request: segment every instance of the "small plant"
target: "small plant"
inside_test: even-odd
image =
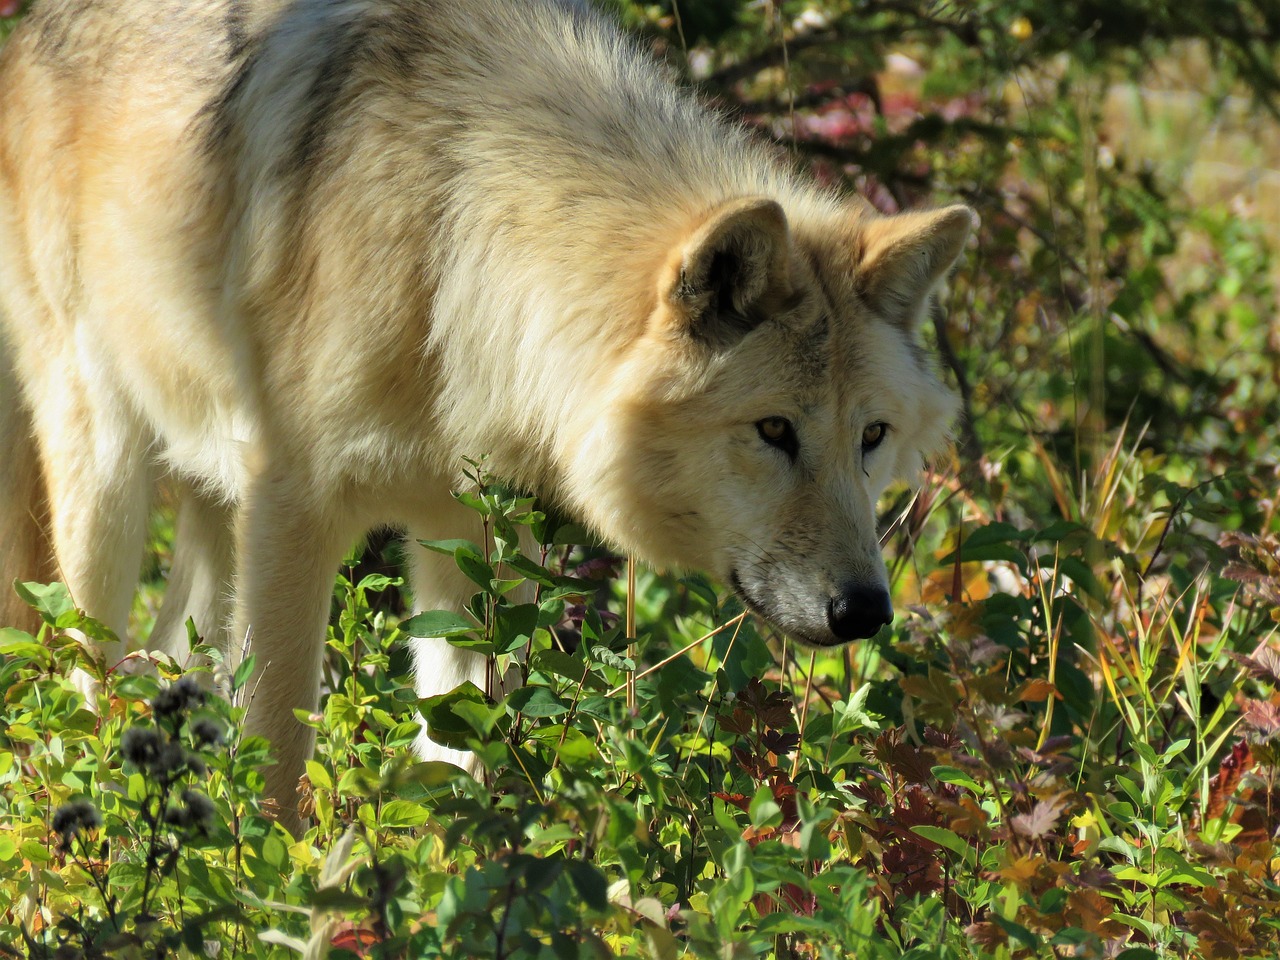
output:
[[[0,798],[6,826],[0,834],[0,860],[15,868],[12,904],[0,934],[8,944],[24,944],[25,956],[175,955],[183,949],[198,951],[231,930],[230,942],[247,938],[249,917],[231,894],[244,874],[244,850],[272,829],[256,805],[267,744],[238,737],[238,711],[206,692],[196,674],[181,674],[173,664],[159,659],[137,674],[138,659],[106,666],[63,632],[74,629],[94,637],[105,635],[102,627],[75,611],[61,588],[23,587],[46,621],[38,638],[7,629],[0,644],[10,713],[5,735],[10,746]],[[93,704],[64,679],[79,669],[94,679]],[[248,673],[245,668],[234,679],[238,690]]]

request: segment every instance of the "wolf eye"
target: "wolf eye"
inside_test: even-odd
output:
[[[783,417],[768,417],[756,422],[757,430],[761,438],[767,443],[785,452],[793,462],[798,454],[798,441],[792,424]]]
[[[864,429],[862,437],[862,449],[864,453],[868,453],[878,447],[883,441],[889,429],[887,424],[882,422],[876,422],[869,425]]]

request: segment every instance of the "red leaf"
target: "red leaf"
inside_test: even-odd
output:
[[[337,931],[331,939],[331,946],[351,951],[361,957],[369,955],[365,948],[381,942],[381,937],[373,931],[356,925],[350,921],[344,921],[338,927]]]
[[[736,793],[732,794],[721,792],[714,792],[712,795],[726,803],[737,807],[745,812],[749,811],[751,799],[742,794]]]
[[[1232,747],[1231,751],[1220,764],[1218,773],[1211,779],[1209,797],[1204,819],[1209,820],[1221,817],[1225,810],[1228,798],[1234,795],[1242,777],[1253,765],[1253,759],[1247,742],[1240,740]]]

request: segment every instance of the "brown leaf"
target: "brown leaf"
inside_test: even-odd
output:
[[[1040,678],[1034,678],[1028,680],[1021,685],[1014,697],[1014,701],[1037,702],[1057,696],[1057,692],[1055,686],[1047,680]]]
[[[1210,788],[1208,802],[1204,816],[1205,821],[1221,817],[1225,811],[1227,800],[1234,795],[1242,777],[1253,765],[1253,761],[1248,743],[1241,739],[1232,748],[1229,754],[1221,761],[1218,772],[1210,781]]]
[[[954,730],[940,730],[930,725],[926,725],[923,731],[922,737],[926,745],[943,750],[953,750],[961,746],[963,742]]]
[[[977,944],[989,953],[994,953],[1008,942],[1008,936],[1004,929],[994,923],[985,921],[973,923],[966,927],[964,932],[968,940]]]
[[[1105,939],[1113,939],[1123,936],[1128,929],[1119,922],[1110,919],[1110,915],[1114,912],[1114,902],[1091,889],[1079,889],[1071,891],[1068,895],[1068,903],[1065,913],[1070,924]]]
[[[934,802],[937,810],[949,829],[960,836],[985,841],[990,838],[989,815],[969,795],[959,797],[958,801],[940,800]]]
[[[1065,795],[1054,795],[1037,802],[1029,813],[1016,815],[1011,818],[1010,825],[1015,833],[1033,840],[1040,839],[1051,834],[1061,815],[1068,805],[1069,801]]]
[[[738,695],[739,702],[758,717],[765,725],[778,729],[794,726],[794,717],[792,709],[792,700],[789,695],[780,691],[769,691],[758,678],[751,678],[746,687]]]
[[[1105,868],[1096,864],[1083,864],[1076,872],[1065,874],[1064,879],[1067,884],[1073,886],[1101,889],[1115,886],[1117,882],[1113,874]]]
[[[741,735],[749,734],[752,729],[752,720],[750,712],[738,705],[732,712],[721,713],[717,717],[717,722],[721,730]]]
[[[1234,661],[1245,667],[1250,677],[1266,682],[1274,686],[1280,686],[1280,654],[1269,648],[1263,647],[1250,656],[1228,651],[1227,656]]]
[[[914,675],[899,678],[899,685],[907,695],[916,698],[923,704],[933,706],[948,713],[953,713],[962,696],[962,692],[958,683],[945,672],[931,668],[926,676]]]
[[[1020,857],[993,873],[999,878],[1020,885],[1034,878],[1038,873],[1045,861],[1043,856],[1039,854]]]
[[[1241,927],[1239,915],[1231,916],[1232,910],[1225,919],[1205,910],[1193,910],[1186,914],[1185,921],[1189,929],[1196,934],[1198,941],[1197,956],[1204,958],[1234,958],[1244,954],[1253,955],[1252,948],[1257,943],[1246,927]]]
[[[929,894],[941,889],[942,883],[940,860],[934,852],[912,844],[904,843],[885,848],[882,859],[883,870],[889,875],[895,896],[904,899],[923,894]]]
[[[1241,705],[1242,718],[1247,725],[1269,737],[1280,731],[1280,705],[1273,703],[1246,699]]]
[[[922,825],[935,826],[939,825],[939,819],[933,805],[932,798],[918,785],[911,785],[906,790],[900,802],[895,806],[892,825],[895,832],[902,836],[905,841],[926,845],[930,849],[936,849],[936,845],[911,831],[911,827]]]
[[[731,794],[722,792],[714,792],[712,795],[726,803],[736,807],[746,812],[749,811],[750,804],[752,799],[740,793],[735,793]]]
[[[1238,556],[1224,567],[1223,575],[1244,584],[1247,593],[1275,606],[1280,606],[1280,538],[1270,535],[1258,537],[1237,533],[1224,533],[1218,541],[1225,548],[1235,550]]]
[[[932,778],[933,758],[923,750],[901,740],[901,731],[894,729],[883,732],[877,739],[873,749],[873,756],[896,774],[911,783],[921,784],[926,783]]]

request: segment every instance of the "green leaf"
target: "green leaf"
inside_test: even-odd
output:
[[[584,599],[592,596],[600,584],[590,581],[564,577],[557,577],[555,586],[542,591],[539,601],[545,604],[570,598],[579,599]]]
[[[506,558],[504,562],[506,566],[526,579],[550,587],[555,586],[555,576],[544,567],[522,554],[514,554]]]
[[[579,702],[577,710],[578,715],[599,721],[603,723],[613,723],[615,719],[615,700],[604,696],[588,696]]]
[[[952,550],[938,562],[941,567],[956,563],[957,551],[962,562],[993,560],[1004,560],[1023,566],[1027,563],[1026,551],[1011,544],[1021,544],[1029,538],[1028,533],[1004,522],[996,522],[964,532],[959,551]]]
[[[466,721],[473,731],[482,737],[488,737],[499,719],[505,716],[506,710],[502,704],[481,703],[464,699],[453,704],[453,710],[456,715]]]
[[[569,708],[562,699],[556,696],[549,688],[540,686],[526,686],[515,691],[507,697],[506,702],[509,709],[531,717],[554,717],[568,712]]]
[[[465,550],[476,556],[482,556],[479,548],[474,542],[467,539],[441,539],[439,540],[417,540],[423,547],[434,552],[455,556],[459,550]]]
[[[580,767],[586,761],[600,762],[600,754],[596,746],[595,741],[576,728],[570,727],[566,729],[561,725],[553,725],[545,729],[554,734],[555,740],[547,739],[556,755],[567,765]]]
[[[574,886],[578,893],[589,908],[601,912],[609,910],[608,894],[608,883],[605,877],[594,865],[578,860],[571,860],[567,865],[567,871]]]
[[[1023,948],[1034,949],[1040,944],[1039,938],[1027,928],[1011,920],[1007,920],[993,912],[990,916],[992,921],[1002,928],[1009,938]]]
[[[1074,585],[1091,598],[1099,602],[1105,603],[1108,599],[1108,589],[1099,582],[1092,569],[1077,557],[1069,556],[1058,557],[1058,569],[1060,574],[1071,579]]]
[[[47,667],[54,657],[51,650],[45,645],[36,641],[30,634],[15,628],[0,628],[0,654],[13,658],[31,661],[43,667]]]
[[[1148,886],[1157,886],[1159,877],[1155,874],[1149,873],[1137,867],[1124,867],[1114,871],[1113,876],[1120,881],[1133,881]]]
[[[433,610],[416,614],[400,623],[400,630],[407,635],[417,638],[443,638],[463,636],[475,633],[480,628],[473,621],[449,611]]]
[[[931,774],[940,782],[949,783],[964,787],[979,795],[983,793],[982,787],[966,772],[954,767],[940,765],[932,767]]]
[[[453,494],[454,498],[463,505],[485,516],[491,516],[493,511],[488,498],[469,491],[458,491]]]
[[[592,658],[614,669],[624,672],[634,671],[636,665],[632,659],[615,653],[603,645],[595,645],[591,650]]]
[[[912,832],[942,847],[967,859],[973,854],[973,849],[965,840],[949,829],[926,825],[919,825],[910,827]]]
[[[404,770],[402,775],[403,781],[396,792],[400,798],[419,801],[427,799],[439,788],[449,786],[469,775],[460,766],[444,761],[423,761],[414,764]]]
[[[491,565],[478,554],[467,548],[461,548],[455,552],[455,561],[459,569],[471,580],[488,593],[496,595],[493,584],[496,575]]]
[[[378,819],[379,826],[386,828],[407,828],[420,826],[426,823],[430,818],[429,811],[420,804],[404,800],[397,799],[384,803]]]
[[[717,608],[719,601],[718,593],[711,583],[703,576],[688,576],[680,578],[679,583],[684,586],[691,596],[698,598],[709,609],[713,611]]]
[[[454,709],[457,704],[467,702],[489,707],[486,696],[475,684],[468,681],[451,691],[440,695],[420,700],[418,705],[420,713],[426,723],[429,736],[440,744],[457,749],[468,749],[468,739],[475,735],[471,723]]]
[[[749,806],[748,814],[753,827],[776,826],[782,822],[782,813],[781,808],[775,799],[772,791],[768,785],[762,784],[757,790]]]
[[[531,669],[536,671],[566,679],[576,686],[580,684],[583,689],[599,692],[607,691],[610,687],[606,680],[597,672],[576,656],[554,649],[535,651],[530,661]]]
[[[349,797],[356,796],[366,798],[373,797],[377,792],[379,785],[378,778],[374,772],[362,767],[353,767],[346,770],[339,779],[337,789],[340,795]]]
[[[308,778],[313,788],[317,790],[332,790],[333,782],[327,769],[315,760],[308,760],[305,766]]]
[[[539,610],[537,605],[530,603],[511,606],[499,606],[495,612],[494,644],[498,653],[506,653],[527,645],[537,625]]]
[[[381,574],[369,574],[362,578],[357,587],[360,590],[367,590],[380,591],[392,586],[398,586],[403,584],[403,579],[398,577],[392,577]]]
[[[23,857],[33,863],[43,863],[48,862],[52,859],[51,855],[45,845],[35,840],[27,840],[22,842],[19,849]]]
[[[22,599],[39,612],[42,619],[51,626],[55,626],[60,616],[77,611],[65,585],[58,582],[44,584],[37,582],[26,582],[14,581],[14,588]]]
[[[232,690],[237,691],[241,689],[245,686],[253,672],[256,661],[256,654],[250,654],[241,662],[234,672],[232,682]]]

